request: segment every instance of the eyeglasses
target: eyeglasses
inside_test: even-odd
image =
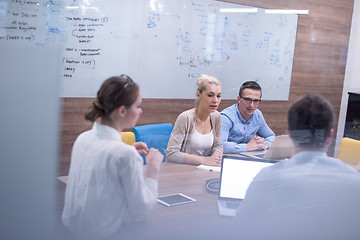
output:
[[[122,74],[120,77],[124,79],[125,79],[125,84],[124,84],[122,89],[115,95],[114,100],[114,101],[118,101],[117,100],[129,85],[133,85],[134,83],[132,79],[128,76],[126,74]]]
[[[244,99],[245,102],[250,105],[252,103],[254,103],[254,105],[259,105],[261,103],[261,99],[253,99],[240,96],[240,98]]]

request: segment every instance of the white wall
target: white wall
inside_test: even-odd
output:
[[[352,23],[349,42],[348,55],[346,66],[345,76],[342,97],[338,124],[338,128],[336,136],[336,145],[334,154],[335,158],[337,155],[340,142],[343,137],[344,130],[346,117],[348,98],[348,92],[360,93],[360,30],[360,0],[354,0],[354,7],[352,19]]]

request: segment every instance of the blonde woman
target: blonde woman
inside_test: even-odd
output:
[[[174,128],[170,137],[167,149],[165,151],[167,161],[188,164],[202,164],[216,166],[221,166],[222,152],[223,150],[221,140],[221,117],[217,109],[221,101],[221,85],[218,79],[212,76],[202,75],[197,79],[196,106],[195,108],[182,112],[178,117],[175,123]]]

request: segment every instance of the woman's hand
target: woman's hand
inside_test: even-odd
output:
[[[161,164],[163,160],[164,156],[159,152],[159,150],[152,148],[148,151],[148,153],[145,158],[148,165],[151,166],[158,168]]]
[[[135,147],[139,154],[143,154],[147,155],[149,151],[147,146],[146,143],[142,142],[136,142],[132,145]]]
[[[146,176],[154,179],[158,179],[159,172],[162,161],[164,157],[157,149],[151,148],[146,155],[145,160],[146,158],[147,167]]]
[[[222,155],[218,151],[214,151],[214,152],[211,156],[207,157],[205,157],[205,161],[204,163],[205,165],[216,166],[221,166],[222,159]]]

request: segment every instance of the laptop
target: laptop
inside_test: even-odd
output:
[[[245,197],[248,187],[253,179],[262,168],[273,165],[276,161],[266,160],[262,160],[245,158],[237,157],[228,157],[224,156],[222,162],[220,181],[219,193],[218,198],[218,210],[220,215],[225,216],[236,216],[239,207],[241,202]]]
[[[263,158],[268,159],[277,159],[277,160],[289,158],[294,154],[294,148],[293,143],[289,135],[281,135],[277,136],[272,144],[269,149],[265,150],[256,151],[252,151],[240,153],[241,155],[252,158],[261,159]]]

